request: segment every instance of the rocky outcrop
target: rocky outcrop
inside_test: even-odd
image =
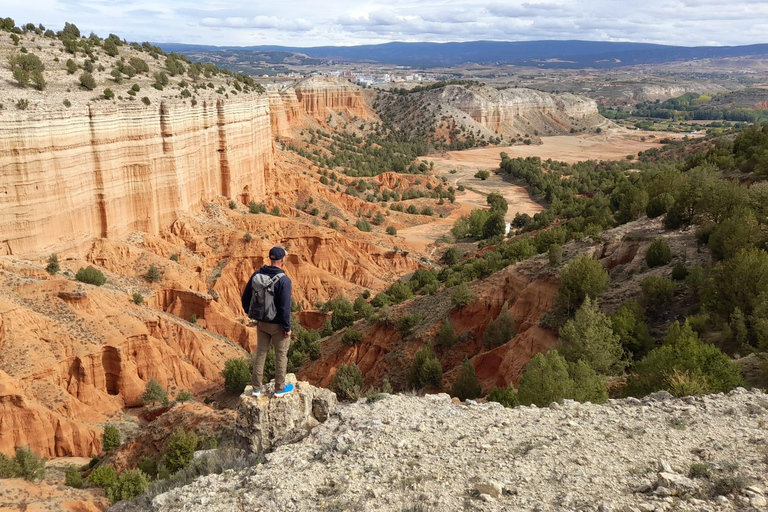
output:
[[[328,77],[312,77],[295,85],[294,89],[296,97],[305,112],[319,121],[323,121],[331,111],[366,118],[370,116],[372,111],[365,101],[360,87],[347,81]]]
[[[515,137],[527,132],[533,135],[534,129],[547,133],[567,133],[573,128],[596,126],[606,121],[598,113],[596,103],[592,100],[571,94],[552,94],[530,89],[521,88],[500,90],[487,86],[471,86],[449,85],[427,93],[427,97],[438,104],[459,110],[490,131],[506,136]]]
[[[394,394],[369,404],[365,400],[346,406],[299,443],[275,449],[260,466],[233,474],[209,475],[185,487],[175,489],[156,497],[150,510],[216,512],[244,508],[251,510],[326,510],[333,507],[357,510],[403,511],[418,503],[427,510],[461,510],[506,511],[510,510],[642,512],[763,510],[768,483],[762,453],[754,444],[765,437],[763,424],[768,420],[768,398],[761,392],[738,389],[729,394],[675,399],[664,393],[642,399],[611,400],[605,405],[581,404],[568,400],[545,408],[525,407],[506,409],[495,403],[455,404],[446,394],[421,397]],[[708,478],[696,477],[706,471]]]
[[[244,202],[263,199],[273,163],[273,151],[268,98],[264,96],[202,101],[194,107],[178,101],[167,100],[155,105],[98,102],[71,109],[5,115],[0,126],[0,253],[36,257],[67,249],[87,247],[91,239],[103,237],[116,238],[133,231],[155,234],[175,221],[181,213],[200,208],[205,201],[222,195]]]
[[[296,442],[306,437],[313,428],[326,421],[335,411],[337,407],[336,395],[328,389],[317,388],[305,382],[298,382],[293,374],[287,374],[285,382],[295,384],[295,390],[287,395],[277,398],[273,397],[274,381],[265,387],[265,391],[258,397],[251,396],[252,387],[248,385],[240,399],[234,431],[236,445],[254,454],[262,454],[282,445]]]
[[[292,127],[296,127],[302,114],[302,110],[297,97],[294,88],[290,86],[282,87],[272,85],[267,88],[269,103],[271,128],[274,136],[287,137],[292,137]]]

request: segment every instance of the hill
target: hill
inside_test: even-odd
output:
[[[305,47],[262,46],[240,47],[225,46],[221,47],[170,43],[159,43],[165,50],[194,55],[201,58],[224,58],[237,61],[266,60],[272,64],[293,63],[311,63],[307,58],[330,61],[389,64],[418,67],[449,67],[468,63],[495,64],[508,64],[549,68],[612,68],[629,65],[666,63],[675,61],[768,54],[768,44],[727,47],[704,46],[700,47],[689,47],[617,42],[544,40],[540,41],[479,41],[448,43],[415,43],[395,42],[376,45]]]

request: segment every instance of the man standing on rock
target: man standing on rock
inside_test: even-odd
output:
[[[263,382],[263,371],[267,355],[271,345],[275,350],[275,382],[274,397],[281,397],[294,390],[293,384],[285,384],[287,364],[287,356],[290,343],[291,328],[290,324],[292,283],[283,270],[286,253],[282,247],[276,246],[269,251],[270,265],[264,265],[251,276],[242,295],[242,307],[250,318],[257,321],[257,330],[258,342],[253,364],[252,380],[253,396],[259,396],[264,391]]]

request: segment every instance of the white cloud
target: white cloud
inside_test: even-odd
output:
[[[281,2],[262,2],[240,5],[224,0],[40,0],[25,3],[1,0],[4,4],[3,16],[11,16],[19,23],[34,22],[60,30],[65,21],[75,22],[85,34],[94,31],[102,36],[112,32],[132,40],[164,42],[184,42],[223,45],[277,44],[295,46],[380,43],[394,40],[433,41],[567,39],[622,40],[691,46],[709,44],[735,45],[768,42],[768,2],[761,0],[645,0],[640,9],[635,2],[608,0],[340,0],[321,2],[314,0],[285,0]]]

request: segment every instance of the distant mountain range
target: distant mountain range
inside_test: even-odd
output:
[[[324,61],[364,62],[419,67],[453,66],[470,63],[491,64],[508,64],[549,68],[610,68],[629,65],[662,63],[687,60],[748,56],[768,56],[768,44],[759,44],[744,46],[718,46],[683,47],[640,43],[604,42],[571,40],[567,41],[547,40],[518,42],[479,41],[452,43],[413,43],[397,42],[375,45],[306,47],[264,46],[239,47],[235,46],[211,46],[170,43],[158,43],[166,52],[195,53],[235,52],[239,55],[249,52],[265,55],[286,54],[297,54]]]

